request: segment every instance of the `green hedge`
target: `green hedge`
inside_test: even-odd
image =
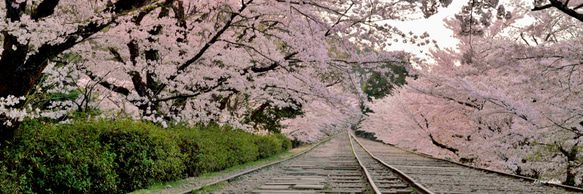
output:
[[[212,172],[220,170],[239,164],[259,159],[258,149],[256,144],[254,144],[254,140],[262,137],[257,136],[238,130],[234,130],[228,127],[220,127],[217,125],[209,125],[205,127],[200,126],[194,129],[173,129],[180,137],[180,141],[179,145],[182,151],[188,158],[185,162],[188,176],[196,176],[206,172]]]
[[[128,120],[118,121],[103,120],[60,125],[47,125],[34,121],[27,122],[20,126],[15,142],[0,151],[0,193],[124,193],[143,188],[156,183],[180,179],[190,176],[196,176],[206,172],[218,171],[235,165],[275,155],[291,148],[291,141],[281,134],[258,136],[243,131],[217,125],[199,126],[193,128],[179,127],[163,129],[155,125]]]

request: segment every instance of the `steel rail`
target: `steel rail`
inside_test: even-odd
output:
[[[228,181],[226,182],[231,181],[239,177],[250,173],[255,172],[268,167],[296,158],[305,154],[311,151],[320,145],[338,136],[345,132],[340,132],[342,133],[333,134],[335,135],[326,138],[320,141],[308,149],[287,158],[277,161],[273,162],[263,165],[235,174],[228,177],[224,178],[196,187],[192,189],[189,189],[178,192],[178,193],[183,194],[188,194],[197,191],[201,190],[202,188],[215,185],[221,182]]]
[[[498,175],[515,179],[519,179],[536,183],[551,187],[560,188],[564,189],[568,191],[579,192],[583,192],[583,188],[580,188],[572,186],[560,184],[541,181],[540,180],[524,176],[512,174],[507,173],[488,169],[478,167],[465,164],[458,162],[440,158],[436,158],[426,154],[416,152],[398,147],[393,145],[382,143],[382,144],[393,147],[406,152],[426,158],[431,159],[447,162],[453,164],[464,167],[476,170],[484,171],[490,173],[496,174]],[[356,141],[360,144],[358,140]],[[351,134],[353,137],[355,136]]]
[[[400,178],[406,182],[417,190],[417,193],[428,194],[436,194],[421,184],[412,179],[412,178],[403,172],[396,168],[386,163],[375,156],[358,141],[352,133],[348,132],[350,139],[352,139],[359,144],[362,149],[367,153],[375,160],[383,165],[388,168]],[[352,140],[351,143],[352,145]]]
[[[347,132],[350,143],[352,150],[353,155],[354,155],[357,160],[358,163],[364,172],[367,179],[373,190],[376,194],[381,194],[381,192],[376,185],[373,180],[372,177],[365,166],[356,153],[353,143],[352,139],[349,132]]]

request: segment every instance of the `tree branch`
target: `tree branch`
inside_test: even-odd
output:
[[[367,64],[384,63],[391,63],[404,64],[408,64],[404,61],[400,60],[388,60],[370,61],[359,62],[357,61],[350,61],[339,59],[335,59],[332,61],[336,62],[340,62],[348,64]]]
[[[528,42],[524,37],[524,34],[522,33],[520,33],[520,36],[523,41],[529,46],[531,46]]]
[[[287,90],[300,94],[302,94],[311,96],[324,97],[322,96],[311,93],[306,92],[291,88],[275,86],[276,85],[268,85],[264,87],[264,89],[271,88]]]
[[[568,5],[559,0],[549,0],[550,2],[551,3],[543,6],[533,8],[532,11],[537,11],[547,9],[551,7],[554,7],[560,11],[582,22],[583,22],[583,14],[577,12],[574,10],[581,8],[583,5],[583,4],[576,7],[572,9],[568,7]]]
[[[131,78],[134,88],[140,97],[143,97],[148,96],[147,87],[146,89],[146,84],[143,82],[142,77],[139,72],[135,71],[131,71],[127,73]]]
[[[444,96],[442,95],[429,92],[427,92],[417,88],[411,88],[418,92],[425,94],[427,94],[431,96],[442,98],[446,100],[449,100],[464,106],[472,108],[479,110],[482,110],[483,106],[477,105],[478,104],[473,104],[469,102],[465,102],[457,100],[451,97]]]
[[[530,11],[538,11],[546,9],[553,7],[553,5],[551,4],[547,4],[547,5],[536,7],[535,7]]]
[[[333,82],[325,85],[325,87],[330,87],[340,83],[342,83],[343,80],[342,79],[338,79]]]
[[[126,64],[126,63],[123,58],[122,58],[120,54],[117,50],[118,49],[112,48],[114,47],[109,47],[108,49],[112,55],[113,55],[115,60],[124,64]]]
[[[240,13],[244,11],[247,7],[253,0],[250,0],[246,3],[242,4],[242,6],[238,11],[238,13],[232,13],[229,19],[221,29],[211,38],[209,42],[205,43],[203,47],[195,56],[188,60],[177,68],[178,72],[184,71],[184,70],[195,62],[202,57],[202,56],[219,38],[228,28],[230,28],[233,21],[239,14]],[[171,79],[175,78],[177,76],[172,76]]]
[[[457,153],[459,150],[448,146],[439,142],[434,139],[431,133],[430,132],[429,136],[432,142],[432,144],[433,144],[439,147],[450,151],[457,155]]]
[[[218,41],[221,41],[238,46],[244,47],[252,50],[256,53],[269,60],[275,63],[277,63],[277,61],[262,53],[260,51],[253,47],[242,43],[238,43],[227,40],[221,39]]]
[[[577,136],[579,136],[577,137],[583,136],[583,132],[580,131],[573,127],[574,128],[569,128],[562,125],[563,124],[558,123],[552,119],[550,117],[546,116],[547,120],[548,120],[556,126],[567,131],[569,131],[573,133]]]
[[[52,15],[54,12],[55,7],[58,5],[59,1],[60,0],[44,0],[39,4],[37,8],[33,13],[31,18],[34,20],[38,20],[45,17]]]
[[[104,79],[97,76],[90,71],[84,68],[77,68],[78,70],[83,72],[86,75],[92,80],[98,83],[104,87],[109,89],[112,91],[122,95],[127,96],[130,94],[130,91],[127,89],[123,87],[117,86],[116,85],[106,81]]]
[[[210,92],[218,88],[224,84],[227,80],[228,82],[228,77],[223,77],[218,80],[216,85],[212,86],[213,87],[208,87],[198,91],[198,92],[191,94],[181,94],[169,97],[157,99],[154,101],[159,102],[164,102],[177,99],[184,99],[198,96],[205,93]]]
[[[6,12],[6,18],[9,18],[11,22],[14,22],[19,21],[22,14],[25,10],[26,4],[26,2],[17,3],[16,0],[5,0]]]
[[[257,67],[255,66],[251,67],[251,71],[253,71],[255,73],[261,73],[269,71],[274,69],[280,65],[278,62],[275,62],[269,66],[265,67]],[[284,57],[284,60],[288,60],[290,59],[297,54],[299,53],[297,52],[293,52]]]
[[[341,20],[348,12],[352,7],[353,7],[354,3],[353,1],[350,6],[345,10],[344,14],[340,15],[337,20],[326,32],[324,36],[326,37],[330,35],[332,28],[333,28],[337,25],[340,24]]]
[[[568,151],[563,148],[563,146],[562,146],[558,144],[557,143],[557,147],[562,154],[566,157],[569,158],[570,155]]]

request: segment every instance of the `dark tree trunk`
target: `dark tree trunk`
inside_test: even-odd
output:
[[[0,148],[6,147],[8,143],[13,141],[16,133],[17,133],[17,129],[20,123],[18,122],[13,123],[13,125],[9,126],[3,124],[6,118],[7,117],[1,116],[0,117]]]
[[[568,164],[567,167],[567,176],[565,182],[563,182],[564,185],[575,186],[576,182],[575,184],[576,173],[573,173],[572,165]]]
[[[13,71],[0,71],[0,89],[0,97],[6,97],[10,95],[13,95],[17,97],[26,95],[32,86],[35,81],[38,80],[38,76],[30,75],[30,72],[20,72],[16,73]],[[4,124],[9,118],[4,115],[0,114],[0,146],[4,146],[6,141],[10,142],[14,139],[15,131],[19,124],[19,123],[15,121],[10,121],[14,124],[12,126],[8,126]],[[12,108],[18,108],[17,106]],[[16,105],[21,106],[22,104]]]
[[[575,173],[573,168],[576,167],[574,164],[578,159],[577,160],[578,150],[578,143],[579,145],[578,141],[576,144],[572,146],[570,150],[567,150],[563,147],[559,145],[558,148],[561,153],[567,158],[566,177],[565,183],[564,181],[563,184],[571,186],[576,186],[575,182],[577,173],[576,172]]]
[[[93,22],[78,27],[77,31],[67,35],[62,35],[66,38],[64,42],[57,44],[45,44],[41,46],[35,54],[29,55],[28,45],[19,43],[17,37],[9,34],[3,29],[0,30],[4,39],[2,45],[4,50],[1,54],[0,63],[0,97],[6,97],[10,95],[18,97],[27,95],[36,85],[42,74],[42,72],[47,65],[48,60],[53,58],[98,32],[109,26],[110,22]],[[14,0],[5,0],[6,10],[2,10],[11,21],[15,22],[19,21],[23,13],[26,13],[26,1],[19,3]],[[4,146],[7,142],[13,141],[19,123],[14,121],[12,126],[5,126],[4,122],[10,118],[0,114],[0,146]],[[60,0],[45,0],[41,2],[36,10],[28,10],[32,15],[32,19],[37,20],[52,15],[56,6],[57,6]],[[149,4],[150,0],[123,0],[116,3],[115,12],[120,13]],[[21,104],[16,106],[23,106]]]
[[[457,155],[457,153],[459,150],[448,146],[437,141],[433,138],[432,134],[429,134],[429,136],[433,144],[439,147],[450,151]]]

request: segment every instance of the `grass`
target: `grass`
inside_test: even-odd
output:
[[[192,191],[192,193],[200,193],[202,190],[202,193],[208,193],[213,192],[219,190],[223,187],[229,185],[229,183],[224,181],[222,181],[214,185],[206,186],[208,187],[203,187],[201,190],[197,191]]]
[[[144,189],[132,192],[134,194],[144,194],[149,193],[160,190],[166,189],[167,186],[176,187],[185,184],[187,184],[191,181],[185,180],[179,180],[177,181],[172,181],[161,183],[155,184],[148,187],[148,189]]]
[[[195,179],[191,178],[186,179],[182,180],[165,182],[149,186],[147,189],[138,190],[131,193],[134,194],[140,194],[157,193],[165,189],[169,185],[174,188],[175,187],[179,187],[190,184],[197,181],[206,180],[210,179],[210,178],[239,170],[252,166],[258,166],[280,160],[288,158],[296,154],[308,149],[314,145],[304,145],[304,146],[287,151],[280,154],[254,161],[230,167],[218,172],[212,172],[203,174]],[[221,182],[216,185],[212,185],[208,187],[204,187],[198,191],[203,191],[210,192],[218,190],[229,184],[226,182]]]
[[[411,194],[418,194],[417,189],[411,186],[410,185],[407,189],[412,191]]]

